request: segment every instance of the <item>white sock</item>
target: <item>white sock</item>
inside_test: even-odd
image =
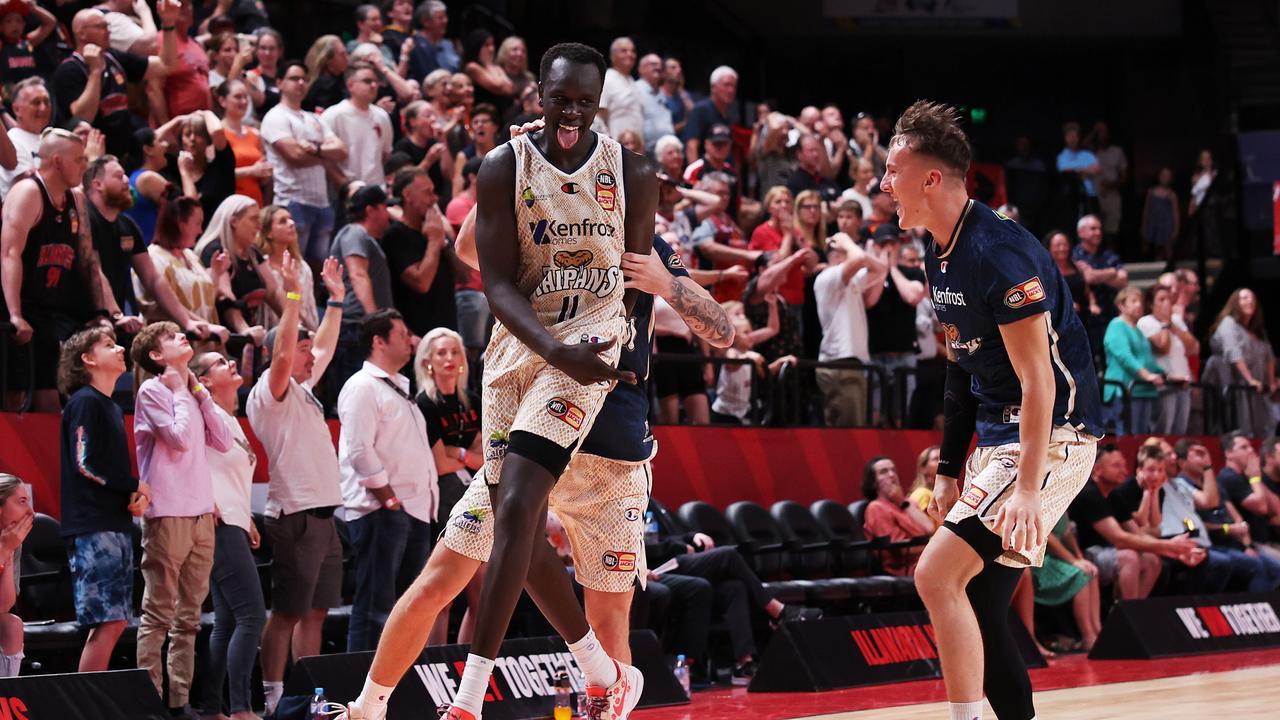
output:
[[[0,655],[0,677],[15,677],[19,676],[22,662],[25,656],[23,651],[19,650],[16,654],[10,655]]]
[[[586,635],[579,641],[567,644],[585,678],[587,686],[608,687],[614,684],[618,678],[618,668],[616,663],[604,650],[593,630],[589,629]]]
[[[949,703],[950,713],[951,720],[982,720],[983,708],[983,704],[981,700],[965,703]]]
[[[395,686],[386,686],[378,684],[372,680],[372,678],[367,676],[363,689],[357,701],[362,710],[385,706],[389,700],[390,696]]]
[[[265,711],[267,715],[273,714],[275,709],[283,694],[283,681],[265,681],[264,679],[263,684]]]
[[[453,705],[471,713],[476,717],[480,717],[484,699],[495,664],[493,660],[473,654],[468,654],[465,669]]]

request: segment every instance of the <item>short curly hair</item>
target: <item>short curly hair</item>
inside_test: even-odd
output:
[[[182,328],[172,321],[160,321],[148,325],[141,330],[134,339],[131,349],[131,356],[135,364],[151,375],[160,375],[165,371],[165,367],[149,356],[152,351],[159,351],[163,340],[182,332]]]
[[[919,99],[904,111],[895,125],[892,143],[910,148],[914,152],[931,156],[962,176],[967,173],[972,157],[972,152],[966,135],[961,127],[959,111],[953,106]]]
[[[114,343],[115,337],[114,333],[110,328],[103,326],[94,326],[78,332],[62,343],[57,371],[57,380],[58,390],[64,395],[69,396],[81,387],[91,384],[92,376],[83,359],[83,355],[90,352],[94,346],[104,338],[110,338]]]

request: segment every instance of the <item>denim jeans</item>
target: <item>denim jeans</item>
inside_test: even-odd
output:
[[[224,677],[229,679],[229,713],[252,711],[251,679],[266,616],[262,589],[246,531],[234,525],[219,524],[215,531],[214,563],[211,575],[211,591],[215,615],[214,626],[210,637],[201,708],[207,716],[222,712],[222,693]]]
[[[425,564],[432,545],[431,524],[417,519],[402,510],[379,509],[362,517],[347,522],[350,540],[355,553],[355,593],[350,617],[347,652],[376,650],[381,632],[400,591],[413,580]]]
[[[331,237],[335,221],[334,210],[330,207],[320,207],[308,205],[292,200],[287,206],[289,212],[296,225],[299,247],[305,259],[313,264],[322,263],[330,254]]]
[[[460,289],[455,291],[455,300],[457,311],[458,329],[466,348],[482,350],[488,345],[491,314],[487,298],[482,291],[471,289]]]
[[[1175,387],[1161,387],[1156,400],[1155,411],[1154,433],[1164,435],[1181,435],[1186,434],[1191,406],[1191,391],[1189,387]]]
[[[1122,396],[1118,395],[1109,402],[1105,404],[1103,409],[1104,419],[1104,424],[1113,427],[1115,435],[1143,435],[1152,433],[1152,413],[1155,402],[1153,398],[1143,398],[1131,397],[1129,401],[1130,411],[1127,425],[1124,416],[1124,403]]]
[[[1280,562],[1268,556],[1260,554],[1256,557],[1252,556],[1237,548],[1231,547],[1216,547],[1212,550],[1229,558],[1234,576],[1240,576],[1247,585],[1247,591],[1256,593],[1273,591],[1280,588]]]

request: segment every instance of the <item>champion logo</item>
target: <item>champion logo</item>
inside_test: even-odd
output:
[[[561,190],[563,193],[572,195],[577,194],[580,190],[580,186],[574,182],[566,182],[561,186]]]

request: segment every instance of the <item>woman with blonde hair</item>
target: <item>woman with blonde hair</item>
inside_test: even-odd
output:
[[[22,544],[33,526],[34,514],[26,485],[19,477],[6,473],[0,473],[0,677],[13,677],[18,676],[23,658],[24,628],[23,621],[11,612],[17,599],[19,570],[18,563]]]
[[[266,264],[277,285],[283,288],[283,263],[286,250],[294,258],[301,258],[297,227],[287,207],[280,205],[269,205],[260,211],[256,247],[266,258]],[[314,334],[318,328],[319,320],[314,292],[307,290],[314,287],[313,273],[307,263],[299,263],[300,286],[303,290],[299,314],[301,324]],[[261,307],[260,324],[269,331],[278,324],[280,316],[269,304]]]
[[[347,97],[343,76],[348,66],[349,56],[344,44],[337,35],[323,35],[316,39],[306,54],[304,63],[308,70],[305,82],[307,90],[301,105],[303,109],[309,111],[327,108],[337,104]]]
[[[216,288],[218,294],[217,307],[224,324],[235,333],[251,336],[255,345],[261,344],[266,332],[259,323],[261,306],[267,305],[277,314],[282,313],[284,302],[282,287],[271,273],[265,256],[255,247],[260,224],[259,205],[247,196],[235,194],[223,201],[214,213],[203,236],[194,249],[205,267],[212,267],[215,255],[223,252],[230,261],[227,273],[221,276]]]
[[[447,328],[432,329],[419,343],[413,365],[419,393],[416,400],[424,416],[439,478],[439,522],[444,522],[472,479],[472,473],[479,470],[484,462],[484,448],[481,434],[480,397],[468,389],[469,366],[461,335]],[[449,613],[447,607],[438,616],[430,636],[431,644],[444,644],[447,640]],[[478,601],[481,575],[477,575],[467,587],[468,607],[475,608]],[[469,642],[475,625],[469,611],[460,629],[458,642]]]
[[[527,46],[522,37],[512,35],[504,39],[498,47],[495,59],[497,63],[505,72],[512,85],[511,95],[517,98],[522,97],[526,87],[532,85],[536,86],[537,80],[528,67],[528,59]]]
[[[932,445],[921,451],[916,462],[916,476],[907,498],[923,511],[927,512],[929,503],[932,498],[939,460],[940,449],[938,445]],[[932,517],[930,517],[936,528],[941,523]]]

